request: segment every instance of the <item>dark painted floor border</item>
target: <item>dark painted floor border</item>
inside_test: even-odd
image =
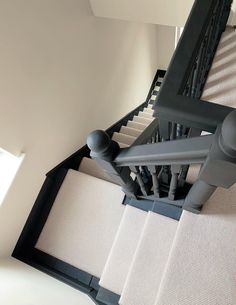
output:
[[[100,287],[97,294],[96,299],[106,305],[119,305],[119,303],[120,295],[114,293],[104,288]]]
[[[36,269],[45,273],[50,276],[51,276],[60,281],[88,295],[92,299],[95,304],[100,305],[105,305],[105,304],[96,299],[100,286],[98,285],[99,279],[81,270],[70,265],[55,258],[54,257],[40,251],[40,255],[34,255],[30,258],[22,257],[17,257],[17,259]],[[84,279],[85,281],[89,280],[87,284],[83,283]],[[54,263],[49,265],[50,261]],[[66,268],[66,270],[63,271],[63,268]],[[66,274],[70,272],[70,275]],[[46,258],[46,264],[45,261],[45,256]]]
[[[126,203],[127,204],[140,209],[147,212],[150,211],[154,212],[161,215],[171,218],[175,220],[179,221],[183,211],[182,207],[177,206],[168,204],[166,202],[162,202],[161,200],[162,199],[153,201],[149,200],[141,199],[143,200],[130,199],[132,200],[127,200]]]

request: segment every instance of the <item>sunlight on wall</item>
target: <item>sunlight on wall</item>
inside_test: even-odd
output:
[[[21,156],[15,156],[0,148],[0,204],[2,203],[9,189],[12,182],[23,160],[24,154],[19,155]]]
[[[180,38],[181,38],[182,32],[183,34],[184,27],[176,27],[175,32],[175,48],[176,48]]]

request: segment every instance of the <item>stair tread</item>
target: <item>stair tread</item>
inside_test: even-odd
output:
[[[129,269],[130,265],[138,243],[145,221],[147,214],[148,213],[130,206],[126,206],[120,225],[115,238],[105,266],[99,283],[101,287],[109,290],[119,295],[121,295],[123,288]]]
[[[144,115],[143,112],[139,112],[138,114],[138,118],[139,117],[146,120],[150,122],[153,121],[154,117],[151,115],[150,117],[150,114],[147,118],[146,115],[144,118],[145,113]]]
[[[146,112],[151,114],[155,113],[153,112],[155,111],[150,108],[147,107],[143,109],[143,112]]]
[[[134,140],[135,142],[136,137],[131,136],[126,134],[124,134],[120,132],[118,133],[119,132],[114,132],[112,136],[112,140],[125,144],[129,145],[133,144]]]
[[[155,101],[157,97],[157,95],[156,94],[152,94],[151,98],[150,99],[150,100]]]
[[[120,148],[125,148],[129,147],[129,145],[124,143],[118,142],[117,143],[119,144]]]
[[[139,116],[150,119],[153,119],[153,117],[151,113],[143,112],[145,111],[140,111],[138,115]]]
[[[142,132],[141,130],[126,126],[122,126],[120,130],[121,133],[136,137],[138,137]]]
[[[78,170],[81,172],[92,176],[109,182],[114,183],[110,176],[107,174],[106,173],[96,161],[92,159],[84,157],[81,162]]]
[[[127,126],[128,127],[129,127],[141,130],[142,132],[146,127],[146,125],[141,123],[132,121],[128,121]]]
[[[119,303],[121,305],[128,305],[132,304],[139,305],[154,305],[161,280],[167,261],[170,250],[177,228],[178,222],[174,220],[152,212],[149,212],[144,225],[143,231],[134,255]]]
[[[147,126],[152,122],[152,120],[138,116],[134,116],[133,119],[134,122],[137,122],[143,124]]]
[[[124,205],[122,205],[124,194],[119,186],[74,170],[69,170],[64,180],[50,212],[44,227],[35,247],[65,262],[99,278],[100,278],[103,269],[124,211]]]
[[[167,268],[161,284],[160,290],[155,305],[176,305],[203,304],[212,305],[221,304],[234,305],[236,298],[235,271],[236,259],[235,235],[236,229],[236,184],[229,189],[218,188],[202,209],[200,216],[186,211],[184,211],[180,220],[173,246],[170,255]]]

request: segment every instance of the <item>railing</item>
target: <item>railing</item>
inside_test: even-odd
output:
[[[120,149],[116,143],[110,140],[109,136],[101,131],[94,131],[88,138],[88,145],[91,150],[91,155],[115,181],[121,185],[127,196],[139,199],[160,200],[169,204],[179,205],[192,212],[199,212],[201,208],[218,186],[227,188],[236,182],[236,131],[236,113],[233,108],[211,103],[200,99],[213,58],[222,33],[224,29],[230,12],[231,0],[218,1],[210,0],[196,0],[175,53],[170,64],[154,108],[154,116],[158,117],[158,122],[153,130],[147,130],[143,133],[142,138],[137,140],[131,148]],[[185,182],[189,166],[193,164],[201,164],[201,169],[197,178],[192,186]],[[154,131],[158,133],[158,143],[146,144]],[[213,135],[200,136],[202,131],[208,131]],[[135,179],[131,178],[135,175]]]
[[[215,132],[216,128],[233,109],[228,107],[211,103],[200,99],[212,61],[222,33],[224,30],[230,12],[231,0],[196,0],[174,55],[172,59],[159,93],[158,102],[155,106],[155,111],[154,116],[161,118],[160,123],[162,136],[166,139],[170,139],[170,126],[172,122],[185,126],[211,132]]]

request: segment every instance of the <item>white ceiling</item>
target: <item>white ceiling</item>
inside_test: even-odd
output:
[[[172,1],[160,0],[97,0],[90,0],[91,5],[94,15],[98,17],[104,17],[125,20],[134,21],[157,24],[173,26],[178,26],[182,27],[185,23],[194,2],[194,0],[176,0]]]

